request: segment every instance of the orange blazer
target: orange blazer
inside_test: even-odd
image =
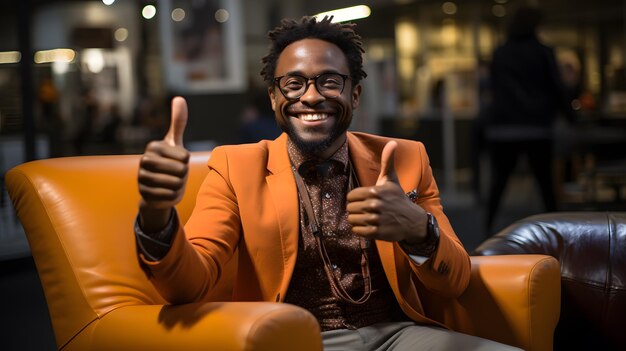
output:
[[[216,283],[229,260],[237,255],[238,267],[233,290],[233,299],[240,301],[282,301],[286,295],[297,257],[299,234],[299,203],[295,181],[291,169],[286,146],[287,136],[283,134],[274,141],[265,140],[255,144],[223,146],[214,149],[208,163],[210,170],[199,190],[194,210],[184,228],[180,226],[173,239],[171,249],[163,259],[157,262],[151,262],[142,257],[142,261],[149,267],[151,279],[164,298],[173,303],[184,303],[202,300]],[[470,259],[443,212],[438,191],[424,146],[420,142],[397,139],[398,145],[395,157],[395,166],[401,186],[406,193],[417,188],[418,195],[417,204],[436,217],[440,228],[440,239],[437,251],[425,263],[417,264],[394,242],[375,241],[387,279],[402,310],[417,323],[437,323],[427,316],[429,308],[421,304],[441,303],[459,296],[468,285],[470,274]],[[363,133],[348,132],[349,152],[361,186],[374,186],[380,170],[380,157],[383,146],[391,139]]]

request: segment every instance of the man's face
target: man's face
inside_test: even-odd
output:
[[[277,85],[269,89],[269,94],[277,122],[301,151],[308,154],[314,154],[323,158],[329,157],[345,142],[345,134],[351,122],[353,110],[357,108],[361,89],[360,85],[353,86],[352,81],[348,78],[345,82],[342,93],[336,98],[327,98],[318,91],[313,80],[308,80],[305,93],[298,99],[294,101],[287,100]],[[290,44],[283,50],[278,59],[274,76],[278,77],[290,75],[297,75],[312,78],[324,73],[337,73],[348,76],[350,75],[346,57],[339,47],[329,42],[318,39],[303,39]]]

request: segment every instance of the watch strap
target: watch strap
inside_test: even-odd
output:
[[[407,254],[412,255],[430,257],[436,250],[438,246],[439,240],[439,229],[438,224],[436,218],[432,213],[426,212],[427,218],[427,235],[425,240],[419,243],[415,244],[410,244],[403,240],[398,242],[401,247]]]

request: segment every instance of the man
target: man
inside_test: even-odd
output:
[[[178,303],[197,301],[208,293],[237,248],[238,270],[233,294],[235,299],[292,303],[308,309],[320,321],[324,348],[345,350],[390,349],[398,350],[435,347],[444,344],[448,349],[499,348],[503,345],[446,330],[425,314],[420,295],[434,294],[442,298],[455,298],[463,292],[469,282],[470,260],[443,212],[424,148],[421,143],[347,132],[353,111],[358,107],[363,77],[361,40],[350,25],[332,24],[329,19],[304,18],[299,21],[285,21],[268,35],[272,43],[261,73],[268,84],[268,93],[278,123],[285,133],[273,141],[215,148],[209,162],[209,173],[199,191],[195,209],[184,228],[179,225],[174,207],[183,195],[189,154],[181,145],[188,110],[182,97],[173,100],[172,125],[164,141],[149,143],[140,164],[139,185],[142,197],[136,229],[141,258],[149,270],[155,286],[169,302]]]
[[[575,121],[576,115],[567,97],[567,93],[561,77],[553,49],[541,43],[538,33],[543,17],[539,9],[532,7],[520,7],[512,17],[508,29],[507,40],[494,51],[490,72],[492,95],[492,107],[484,123],[486,141],[491,163],[491,177],[488,198],[486,222],[486,233],[493,233],[495,220],[509,178],[514,171],[519,159],[525,155],[539,188],[545,211],[552,212],[558,210],[554,185],[554,135],[553,126],[560,112],[571,122]]]

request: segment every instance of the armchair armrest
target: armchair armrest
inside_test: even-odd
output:
[[[553,350],[553,334],[560,315],[560,269],[558,261],[551,256],[541,255],[507,255],[505,256],[472,256],[472,274],[469,286],[459,300],[462,311],[463,326],[459,329],[464,332],[523,348],[525,350]]]
[[[93,322],[66,346],[63,350],[204,350],[208,349],[221,350],[281,350],[318,351],[322,349],[319,325],[314,317],[307,311],[294,305],[274,303],[254,302],[209,302],[173,306],[151,305],[125,306],[114,310]]]

